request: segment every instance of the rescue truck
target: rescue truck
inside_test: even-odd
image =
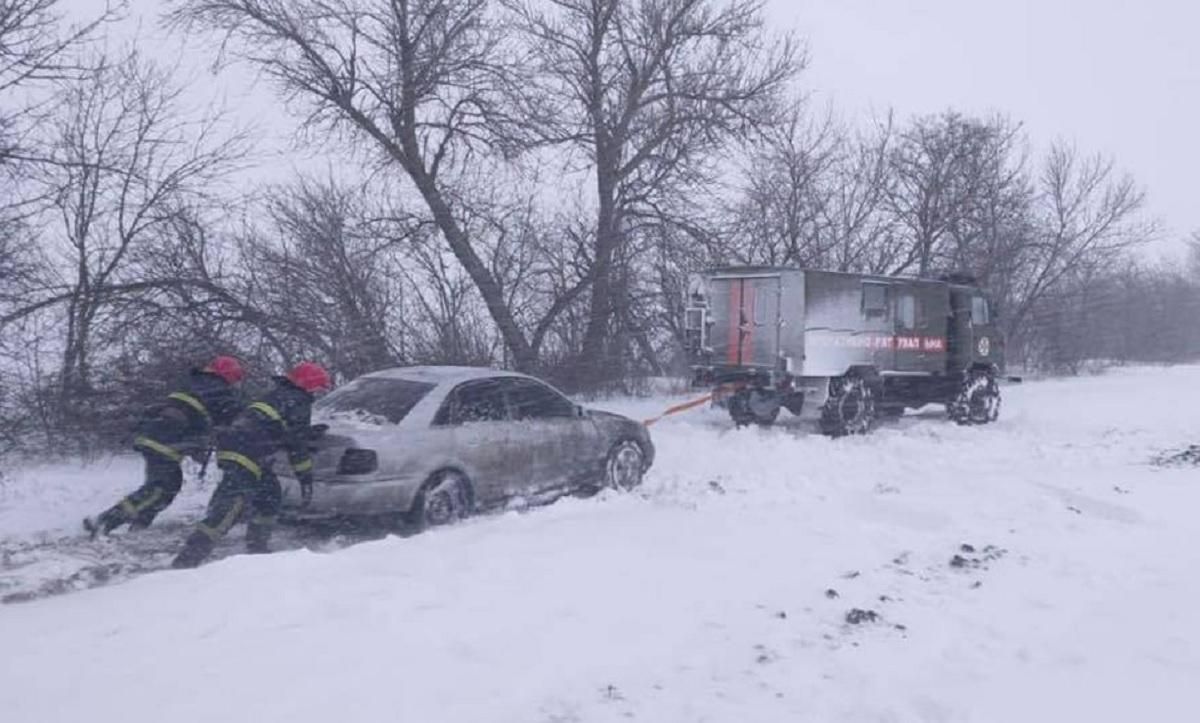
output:
[[[950,418],[961,424],[984,424],[997,420],[1001,403],[999,380],[1004,371],[1004,342],[991,300],[968,277],[950,276],[934,279],[866,275],[795,268],[761,267],[728,267],[697,275],[689,282],[684,327],[694,385],[712,388],[714,404],[726,408],[736,425],[771,425],[784,408],[794,415],[815,417],[823,433],[833,436],[867,433],[879,417],[900,416],[905,410],[943,403]]]

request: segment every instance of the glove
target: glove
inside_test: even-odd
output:
[[[310,473],[306,473],[299,476],[299,480],[301,491],[301,495],[302,507],[307,507],[311,502],[313,491],[313,475]]]

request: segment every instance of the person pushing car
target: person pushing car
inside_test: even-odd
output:
[[[181,461],[186,455],[199,459],[209,450],[212,430],[229,425],[242,405],[237,389],[245,375],[241,363],[232,356],[216,356],[204,368],[191,370],[185,382],[161,402],[145,410],[136,424],[133,445],[145,459],[144,483],[99,516],[84,518],[83,525],[93,538],[102,533],[107,534],[128,523],[132,531],[149,527],[156,516],[169,506],[181,490],[183,479]]]
[[[209,503],[206,516],[197,525],[172,563],[175,568],[194,568],[210,555],[216,544],[243,515],[249,513],[245,541],[248,553],[269,552],[269,542],[282,502],[282,489],[272,469],[272,458],[278,451],[286,451],[294,473],[300,482],[303,497],[306,503],[312,494],[313,463],[307,447],[314,396],[331,389],[330,375],[322,366],[313,362],[301,362],[284,376],[274,377],[275,388],[240,412],[228,429],[219,434],[216,458],[223,475]]]

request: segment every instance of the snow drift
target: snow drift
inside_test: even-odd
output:
[[[1102,377],[1008,387],[1001,423],[957,428],[932,413],[906,417],[869,437],[833,440],[811,434],[806,423],[734,431],[716,409],[674,417],[652,428],[660,455],[640,494],[564,500],[548,507],[481,518],[434,533],[364,543],[330,554],[299,550],[262,557],[235,556],[192,571],[152,573],[121,584],[0,608],[0,708],[6,721],[462,721],[910,721],[1194,720],[1200,674],[1200,546],[1195,545],[1200,469],[1149,466],[1152,455],[1196,441],[1200,412],[1193,400],[1200,368],[1122,370]],[[19,474],[0,501],[0,536],[28,539],[90,510],[136,468],[118,466],[65,477],[61,469]],[[612,404],[635,417],[652,416],[666,399]],[[187,515],[196,491],[174,515]]]

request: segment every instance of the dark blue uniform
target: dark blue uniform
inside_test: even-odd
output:
[[[305,489],[310,489],[313,464],[307,446],[313,396],[282,377],[277,377],[275,389],[244,409],[228,429],[219,434],[216,458],[223,473],[222,479],[209,503],[207,514],[188,538],[183,549],[172,563],[176,567],[195,567],[208,556],[219,539],[244,516],[249,514],[246,537],[247,550],[251,552],[265,552],[281,505],[282,497],[280,485],[272,469],[272,458],[277,452],[286,451],[293,470]]]
[[[181,489],[182,477],[181,461],[186,456],[200,457],[210,448],[213,429],[230,424],[243,403],[236,389],[216,374],[197,369],[191,371],[184,382],[161,402],[145,410],[136,424],[133,445],[145,458],[145,473],[143,485],[97,517],[85,519],[84,525],[93,536],[101,532],[107,533],[128,522],[133,530],[148,527],[157,515],[170,505]]]

